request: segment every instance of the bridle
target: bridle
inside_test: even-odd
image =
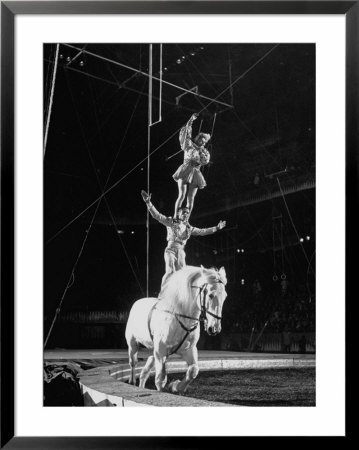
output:
[[[205,283],[201,286],[190,286],[193,288],[198,288],[199,290],[197,297],[200,296],[200,308],[201,312],[200,316],[198,320],[201,321],[206,321],[207,319],[207,314],[219,320],[222,320],[222,317],[215,314],[208,310],[206,306],[207,290],[208,283],[209,282]],[[211,284],[215,284],[219,283],[224,284],[222,280],[218,279],[217,279]]]
[[[193,285],[190,287],[199,289],[198,293],[196,297],[196,303],[199,295],[200,299],[200,310],[201,312],[199,318],[193,317],[178,313],[168,310],[161,310],[162,312],[166,312],[170,314],[174,315],[177,321],[181,327],[186,333],[184,337],[174,350],[172,350],[170,354],[176,353],[191,332],[195,331],[201,321],[206,322],[207,320],[207,314],[221,321],[222,317],[215,314],[208,310],[206,306],[207,291],[207,287],[209,283],[207,282],[200,286]],[[196,321],[196,324],[190,328],[187,328],[179,318],[185,318],[190,319]],[[149,329],[152,341],[153,337],[150,328],[150,322],[153,310],[156,309],[157,303],[156,303],[151,310],[149,315],[148,324]],[[222,280],[216,279],[212,284],[220,283],[224,284]]]

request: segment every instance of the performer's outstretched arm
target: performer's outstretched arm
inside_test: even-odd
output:
[[[191,234],[195,236],[203,236],[213,234],[218,231],[222,229],[226,226],[226,221],[220,221],[217,226],[208,228],[199,228],[193,227],[191,231]]]
[[[179,135],[179,139],[180,145],[182,150],[184,150],[188,147],[192,137],[192,122],[198,118],[198,114],[193,114],[187,123],[181,129]]]
[[[142,197],[145,202],[150,213],[152,217],[162,224],[166,226],[171,225],[172,221],[172,218],[164,216],[164,215],[159,212],[158,211],[151,202],[150,200],[151,198],[151,194],[147,194],[143,189],[141,192]]]

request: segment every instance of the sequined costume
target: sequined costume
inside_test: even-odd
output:
[[[167,239],[168,243],[165,252],[166,273],[162,281],[162,287],[169,275],[182,268],[186,265],[185,259],[186,255],[184,249],[187,241],[191,235],[198,236],[203,236],[212,234],[218,231],[218,226],[207,228],[197,228],[192,226],[187,222],[177,219],[176,220],[171,217],[167,217],[157,211],[151,202],[146,202],[148,209],[152,217],[162,224],[166,226],[167,230]]]
[[[192,140],[192,120],[190,119],[180,131],[179,135],[179,139],[181,147],[184,152],[184,162],[176,171],[173,175],[174,180],[177,181],[181,178],[186,183],[202,189],[206,186],[206,182],[200,170],[201,166],[207,165],[210,160],[210,155],[207,149],[203,146],[197,146]]]

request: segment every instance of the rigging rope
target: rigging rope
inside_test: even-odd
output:
[[[225,158],[224,158],[220,161],[222,161],[227,172],[228,177],[230,180],[236,193],[237,197],[241,196],[239,190],[238,192],[238,187],[233,179],[233,175],[229,169]],[[255,229],[259,230],[261,229],[257,224],[254,219],[248,207],[244,206],[245,211],[255,228]],[[261,232],[258,232],[259,236],[265,248],[267,244]]]
[[[122,181],[126,178],[144,162],[146,161],[149,156],[151,156],[165,145],[169,141],[180,131],[181,127],[173,133],[161,144],[151,151],[150,155],[148,155],[140,161],[131,169],[111,186],[102,193],[100,197],[97,198],[76,216],[50,238],[46,243],[48,244],[80,217],[90,208],[100,200],[105,195],[113,189]],[[233,82],[218,95],[204,108],[197,113],[199,114],[211,104],[215,101],[229,89],[241,79],[251,70],[263,60],[280,45],[276,44],[267,52],[255,63],[250,67]]]
[[[241,79],[250,71],[262,61],[276,48],[280,45],[276,44],[257,61],[240,75],[234,82],[230,83],[230,85],[226,88],[197,113],[198,115],[206,109],[214,102],[226,92],[230,89]],[[179,151],[174,153],[174,154],[167,158],[167,160],[171,158],[182,151],[182,150]]]
[[[52,332],[54,325],[61,310],[62,304],[69,288],[74,284],[75,276],[75,271],[85,246],[85,244],[93,224],[95,218],[97,214],[101,202],[100,200],[97,204],[95,211],[90,222],[90,226],[86,231],[86,235],[81,247],[81,248],[71,272],[69,279],[59,303],[57,308],[49,330],[44,344],[44,348],[46,347],[48,340]],[[120,152],[129,128],[131,123],[140,98],[141,94],[139,94],[137,101],[133,110],[126,129],[122,140],[114,160],[111,167],[109,174],[106,181],[105,186],[108,184],[118,156]],[[139,286],[143,296],[144,292],[135,272],[123,242],[121,236],[117,233],[128,261],[136,280]],[[71,90],[69,88],[71,95],[82,133],[83,133],[83,129],[79,118],[77,109],[72,94]],[[117,231],[117,227],[111,211],[109,210],[112,220]],[[91,161],[93,163],[89,150],[88,154]],[[84,138],[87,150],[88,150],[87,145],[88,146],[86,139]],[[95,169],[95,173],[97,177],[97,173]],[[96,117],[97,126],[98,124],[96,115]],[[106,197],[105,199],[106,203],[107,203]]]
[[[274,223],[272,218],[272,228],[273,246],[273,268],[274,270],[273,281],[277,281],[278,279],[278,277],[276,271],[276,266],[275,249],[275,242]]]
[[[279,180],[277,176],[277,180],[282,197],[288,213],[290,219],[294,230],[296,234],[298,241],[301,247],[304,254],[305,258],[308,263],[308,267],[310,267],[314,275],[315,275],[315,273],[312,267],[305,250],[303,245],[300,239],[298,232],[296,228],[293,220],[288,207],[282,188]]]
[[[198,133],[200,133],[202,128],[203,120],[202,118],[201,120]]]
[[[257,137],[253,132],[240,118],[236,112],[234,108],[230,109],[236,117],[240,122],[244,128],[246,128],[249,132],[256,140],[269,155],[273,159],[276,163],[276,161],[266,147],[261,143]],[[198,68],[191,59],[190,61],[193,66],[202,77],[213,90],[213,86],[210,82]],[[230,178],[234,187],[237,192],[237,187],[233,181],[232,176],[224,160],[224,164]],[[256,227],[258,228],[253,219],[247,207],[244,207],[249,217]],[[233,86],[231,72],[230,70],[230,86],[234,87]],[[265,244],[265,241],[261,234],[260,235],[263,243]],[[267,186],[265,185],[266,191],[270,192]],[[264,166],[262,163],[262,172],[264,172]],[[268,53],[261,59],[262,61],[266,57]],[[253,68],[256,64],[250,68],[247,72]],[[233,90],[231,87],[231,92],[233,95]],[[232,105],[234,106],[233,101],[232,97]],[[168,159],[172,157],[166,158]],[[239,196],[239,191],[238,194]]]
[[[139,94],[135,105],[129,120],[123,137],[119,148],[114,159],[108,176],[104,186],[102,186],[98,176],[94,162],[90,152],[88,142],[86,146],[89,157],[91,161],[94,172],[97,179],[98,184],[102,192],[107,186],[111,176],[117,160],[119,154],[121,150],[129,128],[133,118],[139,102],[140,98],[140,94]],[[106,195],[104,198],[106,206],[116,232],[116,235],[119,239],[135,279],[143,295],[144,295],[144,291],[135,271],[122,238],[117,229],[117,224],[109,205]],[[101,135],[100,131],[98,118],[96,112],[93,91],[89,82],[90,87],[91,95],[94,106],[95,116],[96,122],[98,129],[98,134]],[[86,144],[86,141],[84,132],[82,128],[80,119],[78,114],[78,119],[80,124],[83,135],[84,140]],[[143,90],[144,84],[142,88]]]
[[[283,222],[281,217],[281,223],[280,221],[281,227],[281,250],[282,268],[282,272],[281,279],[285,279],[286,277],[284,265],[284,253],[283,236]]]
[[[62,44],[68,47],[75,49],[79,51],[82,50],[84,54],[87,54],[104,61],[109,62],[116,65],[138,73],[147,77],[149,77],[147,73],[134,68],[119,62],[110,59],[86,50],[83,50],[75,46],[68,44]],[[170,86],[185,92],[191,92],[184,88],[164,80],[162,80],[163,83]],[[211,100],[212,103],[218,99],[211,99],[203,95],[199,94],[194,94],[193,92],[191,93],[207,100]],[[224,106],[231,107],[231,105],[226,104],[218,100],[217,103],[223,104]],[[152,76],[153,80],[161,81],[159,77]]]
[[[113,224],[115,228],[116,232],[116,236],[119,238],[127,259],[137,283],[143,295],[144,292],[140,282],[134,269],[128,254],[125,246],[121,237],[117,231],[117,225],[109,205],[106,197],[104,197],[105,202]],[[69,88],[72,99],[83,137],[88,155],[91,162],[94,173],[101,191],[103,192],[103,188],[99,179],[95,166],[85,135],[80,118],[71,89]],[[121,150],[129,128],[133,118],[135,111],[137,108],[140,97],[139,95],[128,123],[120,146],[117,152],[113,162],[105,184],[105,188],[108,183],[112,174],[114,168],[119,154]],[[98,118],[95,112],[96,122],[98,127]],[[95,214],[95,216],[97,212],[97,208]],[[100,200],[99,204],[102,202]]]
[[[53,101],[54,92],[57,69],[58,61],[59,48],[59,44],[56,44],[55,62],[54,65],[52,81],[49,103],[47,118],[45,127],[44,146],[44,154],[45,156],[47,142],[48,134],[49,127],[51,114]]]
[[[51,88],[49,88],[49,79],[52,78],[53,71],[53,67],[55,63],[54,56],[53,56],[56,52],[56,47],[53,52],[52,45],[50,45],[50,52],[49,59],[45,58],[44,59],[48,64],[46,75],[45,88],[44,92],[47,96],[44,100],[44,106],[46,103],[46,105],[43,116],[43,120],[44,124],[48,113],[49,101],[51,90]]]
[[[122,181],[126,178],[135,170],[140,166],[147,160],[148,156],[146,156],[124,175],[111,186],[107,189],[97,198],[69,222],[51,237],[46,243],[48,244],[80,217],[89,209],[99,201],[109,192],[113,189]],[[176,130],[172,135],[168,137],[165,141],[153,150],[150,154],[151,156],[157,151],[161,148],[177,134],[179,130]]]
[[[44,347],[45,349],[51,333],[57,318],[60,312],[63,301],[69,288],[73,285],[74,279],[74,274],[78,263],[81,256],[91,228],[93,224],[97,211],[100,205],[100,202],[98,202],[88,230],[85,231],[85,237],[76,260],[72,269],[70,275],[69,279],[64,291],[54,315],[52,322],[44,343]]]

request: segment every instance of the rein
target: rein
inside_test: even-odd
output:
[[[200,305],[201,311],[199,318],[193,317],[178,313],[168,310],[158,310],[160,311],[168,313],[175,316],[177,321],[181,327],[186,333],[184,337],[180,342],[175,348],[175,349],[168,354],[168,356],[174,353],[176,353],[185,341],[189,334],[196,330],[201,320],[202,321],[206,321],[206,315],[208,314],[217,319],[220,320],[223,318],[207,310],[205,303],[207,294],[207,287],[208,283],[206,283],[201,286],[197,286],[193,285],[190,287],[199,289],[196,299],[200,296],[201,301]],[[184,318],[196,321],[197,323],[193,326],[191,328],[187,328],[179,318]],[[148,326],[151,338],[153,342],[153,336],[150,329],[150,323],[153,311],[156,307],[158,302],[155,303],[150,312],[148,319]],[[224,283],[220,280],[216,280],[216,283]],[[202,292],[205,295],[201,296]]]
[[[199,321],[200,320],[205,321],[206,319],[206,315],[208,314],[213,317],[219,320],[222,320],[222,317],[215,314],[210,311],[206,308],[205,302],[207,294],[207,287],[208,283],[203,284],[205,285],[199,286],[191,286],[194,288],[198,288],[199,290],[199,296],[203,290],[204,295],[202,296],[203,302],[201,299],[201,305],[200,303],[201,309],[201,313]],[[214,282],[216,283],[224,283],[219,279]]]
[[[175,316],[175,317],[177,321],[180,325],[182,329],[186,332],[183,338],[180,342],[175,348],[175,349],[170,352],[168,352],[167,356],[169,356],[174,353],[176,353],[185,341],[189,334],[193,332],[198,327],[200,320],[200,318],[191,317],[183,314],[177,313],[172,312],[174,311],[166,310],[159,310],[159,311],[168,313]],[[190,328],[187,328],[179,318],[179,317],[188,318],[186,319],[194,320],[197,322],[195,325]],[[149,317],[148,321],[148,325],[151,338],[152,342],[153,340],[153,336],[151,332],[150,326],[150,322],[152,315],[153,310],[156,309],[157,303],[152,307]]]

